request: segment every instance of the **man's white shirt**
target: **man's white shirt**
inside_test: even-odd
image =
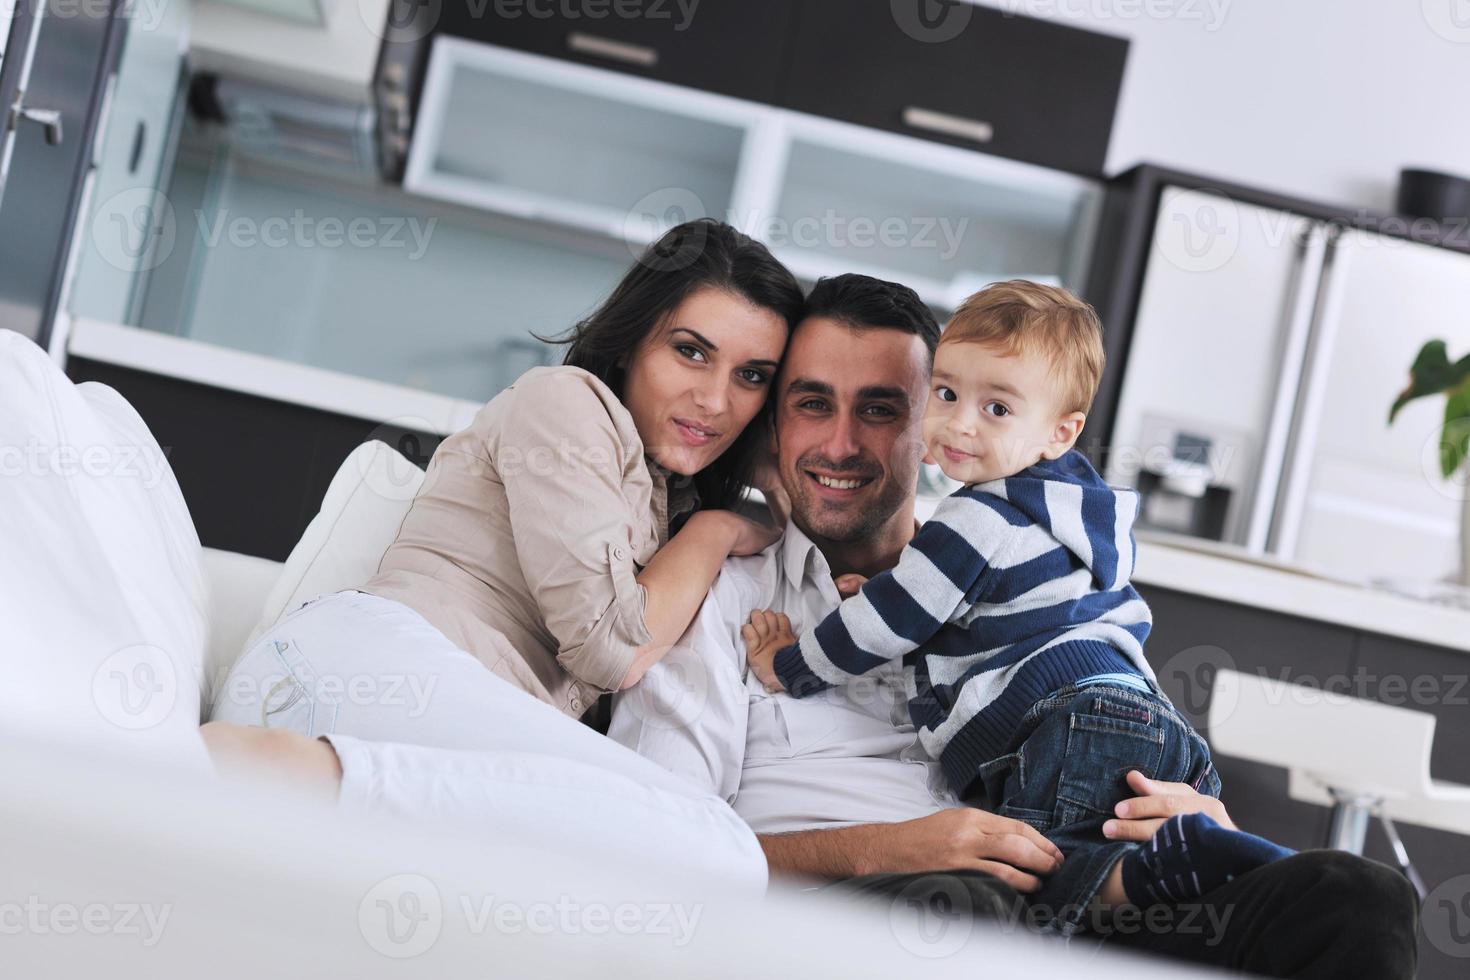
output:
[[[741,630],[753,609],[771,608],[788,616],[796,633],[815,625],[841,602],[823,554],[792,522],[780,541],[757,556],[728,559],[690,628],[670,652],[635,687],[616,698],[608,736],[730,802],[738,814],[759,834],[858,824],[910,820],[956,804],[937,767],[922,750],[908,715],[901,664],[890,664],[849,684],[798,700],[784,694],[770,695],[747,670]]]

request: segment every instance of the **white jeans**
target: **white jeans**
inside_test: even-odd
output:
[[[356,591],[324,596],[288,614],[240,657],[217,693],[211,720],[291,730],[330,741],[342,764],[341,806],[358,811],[388,813],[448,825],[499,841],[524,841],[600,865],[616,859],[717,877],[748,890],[764,890],[768,870],[756,836],[722,799],[703,791],[498,678],[406,605]]]

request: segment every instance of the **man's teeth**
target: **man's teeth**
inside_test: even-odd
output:
[[[821,485],[831,488],[840,489],[855,489],[865,484],[868,480],[844,480],[836,479],[819,475],[815,477]]]

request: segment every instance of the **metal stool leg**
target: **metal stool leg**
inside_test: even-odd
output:
[[[1415,888],[1421,903],[1425,901],[1428,895],[1428,890],[1424,881],[1413,865],[1393,822],[1388,815],[1380,809],[1378,815],[1401,870]]]
[[[1365,795],[1343,793],[1333,788],[1330,792],[1335,802],[1332,812],[1331,823],[1326,846],[1358,855],[1363,854],[1370,819],[1381,801],[1377,798]]]

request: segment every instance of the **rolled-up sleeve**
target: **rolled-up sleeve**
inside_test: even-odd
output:
[[[644,620],[645,590],[636,582],[635,537],[648,515],[635,513],[626,485],[632,472],[644,465],[639,448],[626,445],[602,399],[585,380],[570,374],[545,378],[517,393],[516,404],[499,435],[495,463],[504,486],[519,565],[548,631],[557,641],[559,663],[578,680],[605,692],[617,689],[634,661],[637,648],[652,641]]]

